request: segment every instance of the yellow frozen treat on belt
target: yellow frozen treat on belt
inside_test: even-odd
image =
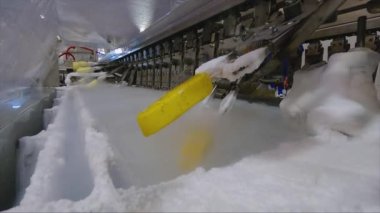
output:
[[[83,67],[89,67],[90,65],[88,62],[84,61],[74,61],[72,64],[72,66],[74,71],[78,70],[78,68]]]
[[[199,130],[195,131],[191,131],[189,135],[185,139],[185,141],[181,149],[180,154],[180,160],[179,165],[182,171],[187,172],[191,171],[199,166],[203,161],[213,141],[213,137],[212,133],[206,130]]]
[[[156,101],[143,111],[139,113],[137,117],[137,121],[144,136],[149,136],[157,132],[171,123],[177,119],[183,114],[194,106],[201,101],[211,93],[213,88],[211,77],[206,73],[199,73],[194,76],[178,86],[166,93],[166,94]]]

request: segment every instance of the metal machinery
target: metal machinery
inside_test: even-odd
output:
[[[107,71],[114,75],[113,82],[126,82],[130,85],[165,90],[172,88],[194,75],[195,69],[201,64],[216,57],[228,54],[232,61],[236,57],[263,45],[271,47],[271,60],[254,73],[246,76],[239,83],[221,79],[215,82],[217,89],[213,96],[221,98],[231,89],[238,89],[240,98],[251,100],[264,100],[269,97],[262,94],[258,89],[260,84],[278,84],[287,87],[291,87],[293,73],[301,67],[319,63],[335,53],[344,52],[350,49],[349,36],[357,36],[355,47],[367,47],[380,52],[380,41],[377,31],[380,27],[379,1],[336,0],[332,1],[304,0],[263,0],[261,1],[246,1],[225,11],[177,32],[169,32],[164,39],[146,43],[142,42],[141,46],[123,57],[107,64]],[[275,104],[280,99],[271,97]],[[306,49],[303,49],[303,44],[308,44]],[[326,46],[326,42],[331,44]]]

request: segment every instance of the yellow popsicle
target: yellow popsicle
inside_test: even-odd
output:
[[[149,136],[157,132],[165,127],[177,119],[183,114],[194,106],[201,101],[211,93],[213,88],[211,77],[206,73],[199,73],[194,76],[176,87],[168,92],[163,96],[149,106],[143,111],[139,113],[137,117],[137,121],[144,136]]]
[[[84,61],[74,61],[72,64],[72,66],[74,71],[77,71],[78,68],[83,67],[89,67],[90,65],[88,62]]]

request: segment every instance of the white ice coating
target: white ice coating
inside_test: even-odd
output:
[[[99,84],[93,88],[74,87],[60,91],[63,95],[59,103],[56,116],[45,131],[36,136],[21,139],[20,172],[23,176],[20,192],[28,185],[27,176],[33,174],[19,205],[9,211],[112,211],[197,212],[210,211],[261,211],[294,211],[307,212],[314,211],[373,212],[380,211],[380,121],[379,106],[374,85],[369,79],[380,60],[378,54],[368,50],[357,49],[350,52],[337,54],[331,58],[327,65],[305,71],[300,71],[295,75],[293,89],[281,104],[281,109],[260,104],[237,101],[229,113],[219,117],[217,110],[198,105],[183,117],[155,136],[148,138],[142,137],[135,120],[137,112],[161,95],[159,91]],[[206,122],[213,126],[215,139],[209,152],[199,168],[188,174],[175,169],[179,151],[182,143],[181,134]],[[315,135],[311,136],[292,128],[281,116],[281,111],[290,120],[306,125]]]
[[[354,135],[360,133],[361,129],[366,125],[373,116],[379,113],[379,103],[376,96],[377,92],[373,82],[372,75],[377,69],[380,58],[379,54],[368,49],[353,49],[346,53],[339,53],[332,56],[327,64],[310,70],[305,70],[297,72],[294,77],[294,84],[286,99],[281,102],[280,108],[287,117],[297,121],[301,126],[305,126],[314,133],[320,133],[326,130],[332,130],[339,131],[348,135]]]
[[[262,47],[238,57],[236,60],[232,61],[228,60],[228,55],[221,56],[205,63],[198,67],[195,72],[198,73],[205,72],[210,74],[211,76],[219,78],[225,78],[231,81],[235,81],[241,78],[246,74],[255,71],[263,62],[268,55],[269,51],[267,47]]]
[[[95,78],[101,80],[105,78],[107,74],[106,72],[101,72],[93,73],[95,72],[84,73],[72,72],[68,74],[65,79],[65,84],[69,86],[73,84],[72,83],[71,78],[74,77],[79,77],[83,79],[88,79]]]

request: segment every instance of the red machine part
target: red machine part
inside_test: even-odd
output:
[[[65,57],[66,61],[68,58],[68,56],[73,57],[71,58],[75,61],[76,60],[74,56],[70,51],[70,50],[75,49],[76,49],[76,46],[69,46],[66,50],[65,52],[61,53],[58,57],[66,56]],[[93,49],[86,47],[82,46],[78,47],[84,50],[86,50],[92,53],[90,54],[93,55],[95,54],[95,52]]]

